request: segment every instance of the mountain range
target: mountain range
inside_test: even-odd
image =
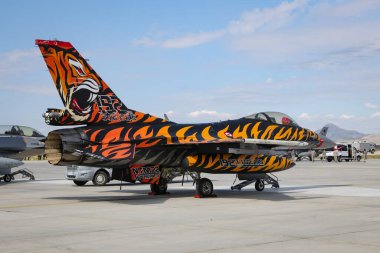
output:
[[[339,127],[334,124],[330,123],[325,126],[328,127],[327,137],[335,141],[350,141],[355,140],[366,139],[367,141],[371,141],[370,139],[364,138],[363,137],[371,136],[370,135],[359,132],[355,130],[347,130]],[[320,133],[320,129],[315,132]]]

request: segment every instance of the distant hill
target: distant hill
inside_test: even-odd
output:
[[[380,134],[371,134],[373,135],[368,135],[362,138],[362,140],[364,140],[368,142],[372,142],[376,143],[379,147],[380,145]]]
[[[328,128],[327,137],[335,141],[345,141],[361,139],[366,136],[368,135],[354,130],[347,130],[339,127],[331,123],[330,123],[326,125]],[[320,129],[316,131],[319,133]]]

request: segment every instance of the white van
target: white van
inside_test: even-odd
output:
[[[334,160],[334,150],[338,150],[337,159],[340,163],[343,160],[347,161],[345,162],[352,161],[355,159],[355,158],[353,155],[354,148],[356,150],[356,160],[359,161],[360,161],[362,156],[360,155],[358,151],[352,144],[347,144],[343,143],[341,144],[337,144],[334,148],[326,149],[326,158],[328,162],[330,162]]]

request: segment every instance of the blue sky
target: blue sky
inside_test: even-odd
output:
[[[4,2],[0,11],[0,124],[19,124],[31,126],[45,133],[56,128],[45,125],[42,114],[48,108],[63,108],[62,104],[45,64],[34,44],[34,39],[57,39],[71,42],[81,54],[90,59],[90,64],[124,102],[130,108],[160,116],[166,112],[174,122],[203,122],[237,118],[261,111],[279,111],[289,114],[301,125],[315,130],[330,122],[347,129],[353,129],[368,133],[380,133],[380,1],[375,0],[345,1],[309,1],[305,0],[285,1],[73,1],[15,1]]]

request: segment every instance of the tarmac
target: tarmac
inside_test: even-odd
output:
[[[280,189],[267,188],[262,192],[256,192],[253,185],[240,191],[231,191],[230,187],[235,179],[234,175],[202,175],[214,181],[216,197],[198,199],[193,197],[195,192],[191,181],[186,181],[182,188],[180,179],[169,185],[170,194],[158,196],[149,196],[149,185],[127,184],[112,180],[108,186],[96,187],[91,184],[79,187],[64,178],[64,167],[51,166],[46,162],[26,162],[25,167],[33,171],[37,181],[31,181],[18,177],[11,183],[0,182],[0,238],[1,252],[11,253],[16,252],[103,252],[247,252],[380,252],[380,160],[371,159],[365,162],[298,162],[294,168],[276,174],[280,180]]]

